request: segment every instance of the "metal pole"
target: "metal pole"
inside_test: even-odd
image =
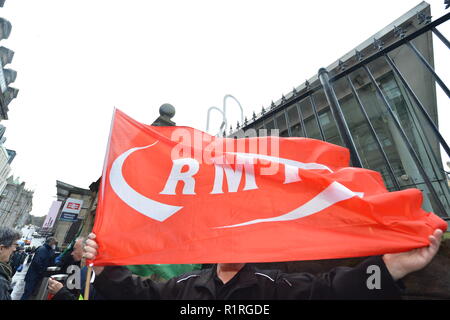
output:
[[[210,115],[211,110],[215,110],[219,111],[222,115],[222,123],[219,130],[220,130],[219,134],[222,133],[222,129],[226,128],[227,124],[227,120],[223,112],[223,111],[218,108],[213,106],[214,107],[210,107],[207,112],[207,117],[206,132],[208,132],[209,131]]]
[[[306,130],[303,114],[301,110],[301,106],[300,105],[301,101],[299,101],[296,106],[300,120],[302,128],[303,135],[307,138],[308,136]]]
[[[413,44],[411,42],[407,42],[408,47],[413,51],[422,63],[423,63],[433,76],[435,80],[440,86],[445,93],[450,99],[450,91],[443,81],[440,78],[436,73],[433,68],[426,60]]]
[[[420,160],[413,147],[405,132],[402,127],[400,122],[375,79],[371,72],[366,65],[362,65],[364,69],[368,75],[372,83],[375,87],[378,94],[392,118],[393,118],[395,126],[396,126],[412,157],[432,196],[437,204],[442,215],[445,215],[446,211],[436,192],[422,165]]]
[[[397,75],[400,79],[406,89],[414,101],[432,129],[435,135],[448,155],[450,157],[450,148],[436,126],[426,110],[421,103],[418,98],[405,79],[388,54],[385,54],[385,58],[392,69]]]
[[[225,119],[226,125],[228,122],[226,120],[226,102],[227,98],[231,98],[236,101],[240,109],[241,113],[241,122],[243,125],[244,121],[243,109],[239,101],[233,96],[229,94],[228,94],[224,96],[223,101],[223,112]]]
[[[292,132],[290,124],[288,115],[286,107],[285,109],[284,107],[283,111],[285,118],[286,123],[288,132],[288,136],[291,137],[292,137]]]
[[[346,146],[350,151],[353,166],[362,168],[362,162],[360,158],[346,122],[337,98],[334,91],[329,82],[328,72],[325,68],[321,68],[318,72],[318,76],[323,88],[325,95],[338,127],[338,130],[341,137]]]
[[[450,49],[450,42],[438,31],[435,27],[431,29],[440,40]]]
[[[377,59],[387,52],[390,52],[399,47],[421,35],[426,32],[430,31],[432,28],[437,26],[445,22],[450,19],[450,13],[447,14],[430,23],[418,30],[410,34],[373,54],[347,68],[345,72],[341,72],[331,77],[330,82],[334,82],[345,76],[360,68],[364,65]]]
[[[274,113],[272,117],[273,119],[274,125],[274,129],[280,130],[279,129],[278,124]]]
[[[379,139],[372,124],[368,115],[365,110],[357,92],[349,76],[347,74],[346,78],[348,82],[351,89],[352,93],[355,98],[360,109],[366,121],[369,126],[370,132],[375,140],[379,150],[380,151],[387,166],[389,174],[394,185],[397,190],[401,190],[400,185],[399,185],[391,165]]]
[[[311,105],[316,119],[317,125],[319,129],[322,141],[326,141],[324,133],[321,125],[320,122],[316,106],[314,98],[312,92],[310,96],[309,94],[309,100]]]

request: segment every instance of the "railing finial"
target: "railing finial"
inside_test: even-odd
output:
[[[383,48],[384,42],[379,39],[374,38],[373,46],[377,51],[381,51]]]
[[[401,27],[394,26],[394,35],[397,39],[398,37],[402,39],[405,37],[406,33],[405,29]]]
[[[364,57],[364,56],[360,51],[356,50],[355,51],[355,56],[358,62],[362,61]]]
[[[429,16],[427,15],[423,12],[418,12],[417,14],[417,18],[419,21],[419,25],[423,23],[426,25],[427,24],[431,22],[431,20],[432,16]]]

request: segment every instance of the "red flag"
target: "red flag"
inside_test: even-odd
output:
[[[99,247],[95,265],[166,264],[310,260],[365,256],[404,251],[429,245],[428,237],[437,228],[446,231],[447,223],[435,215],[422,210],[422,193],[416,189],[388,192],[379,173],[365,169],[348,167],[350,153],[345,148],[317,140],[302,138],[259,137],[236,139],[217,138],[189,127],[155,127],[139,123],[117,109],[114,114],[101,183],[94,229]]]

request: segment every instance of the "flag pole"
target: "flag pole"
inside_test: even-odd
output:
[[[92,269],[93,264],[91,262],[88,266],[87,271],[85,287],[85,289],[84,293],[83,300],[89,300],[89,294],[90,284]]]

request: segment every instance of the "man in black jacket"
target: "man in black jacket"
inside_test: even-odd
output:
[[[401,253],[378,256],[368,258],[355,268],[339,267],[317,277],[307,273],[288,274],[272,270],[258,270],[249,265],[241,263],[218,264],[210,269],[194,271],[172,279],[165,283],[159,283],[134,277],[128,269],[119,266],[105,267],[93,267],[96,274],[94,288],[106,299],[179,299],[199,300],[210,299],[231,300],[250,299],[254,300],[269,299],[400,299],[402,285],[399,280],[409,273],[422,269],[429,263],[438,251],[443,232],[437,229],[429,238],[431,242],[429,246]],[[95,234],[91,233],[84,249],[84,258],[95,259],[98,247],[95,241]],[[368,270],[379,270],[379,282],[374,286],[369,283],[371,274]]]
[[[9,263],[12,269],[12,273],[13,277],[19,267],[20,266],[23,264],[27,256],[28,255],[24,252],[24,248],[22,246],[18,246],[16,249],[16,250],[11,256]]]
[[[48,267],[54,264],[56,243],[56,238],[50,237],[46,239],[45,244],[37,249],[29,268],[25,277],[25,282],[26,282],[23,296],[22,296],[21,300],[28,300],[32,295],[37,287],[38,289],[39,284],[44,277],[46,271]]]

